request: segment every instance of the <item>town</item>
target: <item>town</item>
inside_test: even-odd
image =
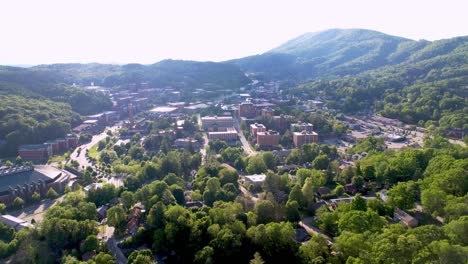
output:
[[[0,218],[1,222],[17,230],[40,223],[47,214],[45,210],[67,202],[67,193],[82,190],[96,206],[95,210],[101,227],[97,239],[106,246],[118,263],[126,263],[129,254],[135,247],[152,250],[137,240],[150,228],[148,222],[152,216],[160,202],[152,202],[140,192],[146,188],[162,188],[176,201],[168,202],[181,205],[190,210],[200,210],[205,207],[222,208],[218,201],[241,203],[246,211],[252,210],[257,213],[256,220],[247,215],[246,222],[253,221],[259,224],[282,219],[297,223],[295,230],[297,243],[305,243],[315,235],[323,237],[332,254],[338,254],[333,246],[337,234],[336,227],[326,224],[328,219],[347,206],[375,207],[388,223],[400,223],[406,227],[415,228],[421,222],[441,225],[444,221],[442,215],[432,218],[422,209],[421,202],[414,197],[409,203],[397,202],[403,194],[391,189],[403,179],[386,176],[389,172],[373,164],[375,157],[369,152],[396,151],[411,153],[411,149],[422,149],[425,129],[419,127],[406,125],[399,121],[367,113],[346,116],[335,109],[327,107],[329,98],[290,95],[281,89],[278,82],[254,82],[236,92],[228,91],[196,89],[190,94],[172,87],[154,88],[147,83],[130,84],[112,89],[92,85],[80,88],[107,95],[113,102],[112,110],[88,116],[65,137],[39,144],[19,146],[16,164],[0,168],[0,202],[10,208]],[[156,249],[158,263],[174,257]],[[162,181],[166,187],[160,187]]]

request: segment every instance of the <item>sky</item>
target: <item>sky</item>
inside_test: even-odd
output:
[[[367,0],[310,0],[306,1],[248,0],[183,0],[135,0],[131,1],[111,0],[0,0],[0,65],[98,62],[103,63],[137,63],[150,64],[165,59],[178,59],[208,61],[220,61],[263,53],[301,34],[335,28],[364,28],[413,39],[435,40],[468,34],[468,1],[460,0],[435,1],[431,0],[395,0],[389,1]]]

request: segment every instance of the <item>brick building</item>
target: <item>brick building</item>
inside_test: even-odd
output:
[[[318,141],[318,135],[316,132],[312,131],[304,131],[300,132],[293,132],[293,140],[295,147],[299,147],[303,145],[304,144],[317,143]]]
[[[252,137],[256,137],[258,132],[262,132],[266,131],[266,127],[262,124],[255,123],[250,125],[250,130]]]
[[[269,131],[257,132],[257,145],[260,147],[267,147],[276,146],[278,145],[280,140],[280,136],[279,132],[270,130]]]
[[[53,154],[52,147],[51,145],[43,144],[31,144],[29,145],[23,145],[19,147],[19,156],[24,160],[39,161],[46,160]]]
[[[253,118],[256,116],[256,109],[253,103],[249,102],[244,102],[239,105],[239,115],[240,117]]]

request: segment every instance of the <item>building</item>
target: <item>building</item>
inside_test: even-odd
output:
[[[255,175],[251,175],[245,176],[245,181],[251,184],[255,187],[261,187],[262,183],[265,181],[266,177],[266,175],[264,174],[253,174]]]
[[[54,188],[56,191],[61,192],[67,184],[69,180],[69,174],[64,171],[55,168],[51,166],[14,166],[0,169],[0,203],[3,203],[7,205],[11,205],[17,196],[27,202],[35,192],[43,196],[45,196],[49,188]]]
[[[52,150],[52,146],[48,144],[33,144],[29,145],[21,145],[19,148],[19,155],[23,160],[34,161],[41,161],[48,160],[49,157],[52,156],[53,152]],[[58,147],[58,142],[57,145]]]
[[[266,127],[262,124],[255,123],[250,125],[250,130],[252,137],[256,137],[258,132],[262,132],[266,131]]]
[[[261,115],[264,117],[273,117],[274,115],[274,110],[270,107],[266,107],[261,110]]]
[[[317,143],[318,141],[318,135],[316,132],[310,131],[312,132],[303,131],[301,132],[293,132],[293,142],[295,147],[299,147],[303,145],[304,144]]]
[[[188,149],[192,148],[193,149],[197,149],[200,147],[197,140],[196,140],[192,138],[179,138],[181,139],[176,139],[175,142],[174,141],[176,147],[180,149]]]
[[[294,132],[298,132],[303,131],[312,132],[314,129],[313,124],[309,123],[305,123],[305,122],[300,121],[297,123],[291,124],[291,131]]]
[[[273,121],[275,125],[275,129],[282,131],[287,129],[291,122],[291,121],[293,118],[292,116],[286,115],[281,114],[281,115],[273,117]]]
[[[58,143],[59,152],[61,152],[67,150],[69,148],[68,144],[68,140],[65,138],[60,138],[55,141]]]
[[[251,102],[242,102],[239,106],[239,115],[240,117],[253,118],[256,116],[256,109],[253,103]]]
[[[231,116],[206,116],[201,118],[202,125],[202,129],[209,131],[215,131],[221,128],[233,127],[234,124],[233,119]]]
[[[0,222],[1,222],[7,226],[13,228],[17,231],[23,228],[28,227],[32,227],[32,225],[27,222],[23,220],[18,218],[11,215],[0,215]]]
[[[235,128],[233,127],[227,127],[229,128],[225,128],[223,131],[209,132],[208,133],[208,139],[211,140],[218,140],[229,141],[233,141],[237,140],[238,136],[238,134]]]
[[[324,102],[317,100],[310,100],[309,102],[311,106],[317,109],[322,109],[324,105]]]
[[[268,131],[260,132],[257,133],[257,145],[260,147],[267,147],[276,146],[278,145],[280,140],[280,136],[279,132],[271,130]]]
[[[408,227],[414,228],[414,227],[418,226],[418,220],[410,215],[406,212],[398,208],[394,211],[394,218],[393,216],[394,221],[399,221],[404,225]]]

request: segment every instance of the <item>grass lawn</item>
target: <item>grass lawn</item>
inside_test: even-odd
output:
[[[99,153],[97,149],[98,147],[98,143],[97,143],[89,149],[88,155],[89,157],[97,160],[98,159],[98,155]]]

